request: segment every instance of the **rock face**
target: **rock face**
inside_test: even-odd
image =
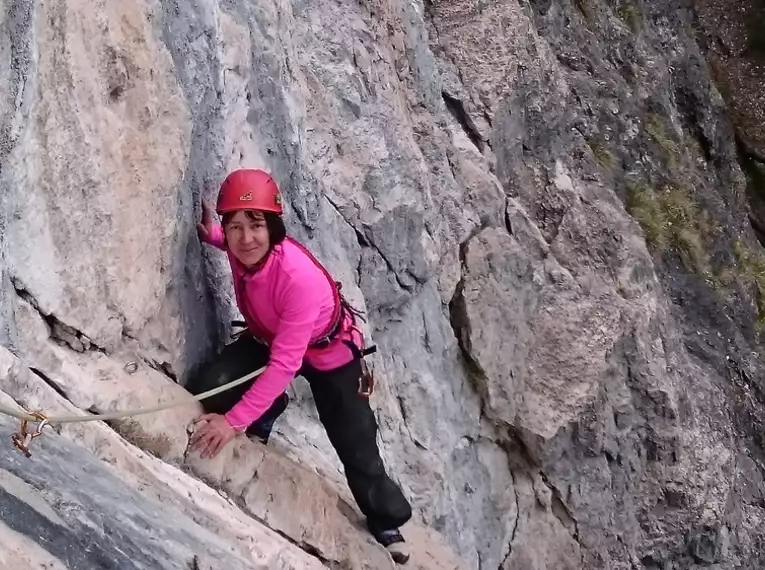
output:
[[[751,1],[741,2],[732,7],[716,0],[698,0],[698,18],[700,43],[706,51],[711,70],[729,107],[732,121],[736,129],[736,136],[743,169],[748,178],[747,193],[750,204],[750,219],[761,243],[765,243],[765,148],[765,91],[761,88],[765,80],[765,7],[761,2]]]
[[[345,2],[160,1],[8,0],[0,11],[0,341],[0,387],[7,402],[55,413],[125,409],[183,398],[187,380],[226,341],[235,311],[225,256],[200,244],[194,231],[202,199],[212,201],[225,172],[240,166],[267,167],[283,189],[289,229],[325,262],[355,305],[368,313],[368,334],[381,350],[371,360],[379,383],[374,403],[386,463],[413,503],[416,518],[404,531],[414,550],[413,568],[471,568],[485,570],[758,568],[762,567],[763,373],[757,359],[765,310],[765,260],[748,218],[751,208],[726,104],[716,87],[696,34],[694,9],[674,0],[413,1]],[[33,459],[0,448],[0,503],[5,563],[79,568],[120,567],[389,568],[393,562],[365,533],[303,380],[297,379],[290,408],[268,448],[238,439],[213,462],[189,455],[187,426],[200,411],[196,404],[104,425],[70,424],[35,441]],[[12,425],[2,422],[0,436],[6,442]],[[88,553],[64,547],[93,543]]]

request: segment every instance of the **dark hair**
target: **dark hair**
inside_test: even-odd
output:
[[[281,243],[287,236],[287,231],[282,217],[275,213],[268,211],[262,212],[265,221],[269,236],[270,248],[272,248],[276,245]],[[222,223],[224,227],[231,219],[236,212],[225,212],[222,217]],[[254,210],[245,210],[245,214],[250,221],[256,221]]]

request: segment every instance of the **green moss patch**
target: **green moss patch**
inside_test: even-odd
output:
[[[702,211],[689,191],[675,186],[667,186],[658,191],[642,184],[632,184],[628,186],[627,209],[643,229],[648,246],[653,252],[662,253],[670,250],[678,253],[685,266],[689,269],[703,275],[708,273],[708,264],[704,244],[710,232],[711,224],[708,214]]]
[[[737,241],[734,245],[734,252],[737,261],[736,274],[737,279],[754,288],[758,311],[757,318],[758,325],[762,326],[765,322],[765,258],[751,249],[741,242]]]
[[[617,13],[622,21],[624,21],[633,33],[636,34],[640,31],[642,19],[639,9],[634,4],[625,2],[617,8]]]
[[[671,170],[678,166],[680,159],[680,148],[669,133],[664,121],[660,116],[650,112],[646,117],[644,127],[645,132],[655,141],[661,150],[666,166]]]

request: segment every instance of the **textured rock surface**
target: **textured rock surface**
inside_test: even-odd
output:
[[[233,568],[325,568],[323,564],[274,532],[260,525],[198,481],[127,444],[107,428],[97,424],[71,424],[66,435],[75,436],[82,445],[48,428],[44,436],[34,440],[33,455],[29,460],[7,444],[0,451],[0,501],[4,554],[14,560],[30,557],[26,567],[75,568],[192,568],[196,557],[199,567],[212,567],[220,563]],[[32,406],[38,405],[62,415],[74,408],[57,402],[56,393],[4,351],[0,356],[3,390]],[[16,427],[4,417],[0,424],[0,437],[7,443]],[[11,398],[4,396],[0,404],[14,407]]]
[[[762,87],[765,82],[765,6],[761,2],[751,1],[740,2],[733,6],[714,0],[698,0],[698,37],[706,52],[711,70],[729,107],[732,121],[735,127],[739,153],[744,171],[748,177],[747,194],[750,205],[750,220],[760,242],[765,244],[765,91]]]
[[[764,319],[765,261],[748,219],[751,206],[724,100],[714,85],[694,28],[697,13],[675,0],[477,1],[135,1],[8,0],[0,11],[0,338],[5,347],[0,389],[22,405],[55,411],[124,409],[182,397],[183,384],[226,338],[233,307],[224,256],[200,245],[193,231],[201,199],[212,200],[224,172],[241,165],[267,167],[283,187],[290,230],[315,251],[369,316],[368,330],[381,351],[372,360],[380,384],[375,399],[385,460],[415,506],[415,522],[404,530],[415,546],[414,567],[520,570],[554,568],[758,568],[762,566],[762,387],[759,328]],[[81,460],[31,475],[10,450],[0,456],[4,502],[61,541],[59,520],[77,522],[75,541],[102,527],[182,568],[201,541],[200,568],[209,556],[256,567],[390,567],[390,559],[364,532],[302,379],[270,449],[240,440],[212,463],[187,454],[187,425],[199,409],[194,405],[106,426],[72,425],[41,441],[39,462],[64,450]],[[0,532],[12,547],[2,554],[14,564],[33,554],[37,564],[73,564],[12,518]],[[151,546],[132,524],[156,513],[158,501],[178,511],[158,522],[168,541]],[[98,492],[85,496],[71,478],[95,475],[112,481],[117,500]],[[36,476],[55,482],[74,507],[64,508]],[[75,514],[90,503],[106,513],[96,523]],[[96,543],[114,564],[120,555],[105,538]]]
[[[732,5],[716,0],[697,0],[697,7],[700,36],[707,51],[710,66],[730,107],[731,116],[737,128],[737,134],[750,149],[759,156],[760,161],[765,161],[765,93],[761,87],[765,78],[765,6],[755,0],[746,0]]]

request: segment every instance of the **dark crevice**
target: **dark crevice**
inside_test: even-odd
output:
[[[508,551],[499,566],[497,570],[504,570],[506,563],[513,551],[513,545],[515,541],[519,524],[519,520],[521,515],[521,508],[517,486],[516,476],[512,469],[509,469],[510,474],[512,479],[516,505],[516,516],[509,543],[508,544]]]
[[[505,209],[504,218],[505,228],[509,235],[513,235],[512,222],[511,224],[509,213],[508,215],[507,200],[505,203]]]
[[[156,371],[164,375],[170,379],[177,383],[178,382],[178,378],[172,367],[171,363],[165,361],[161,362],[151,359],[143,358],[147,365]]]
[[[472,239],[488,226],[481,225],[473,229],[467,238],[460,244],[459,255],[461,270],[461,277],[455,289],[453,296],[449,303],[449,321],[468,372],[483,403],[487,402],[487,397],[485,393],[486,375],[478,362],[472,356],[470,337],[470,325],[464,297],[464,282],[466,270],[465,261],[467,248]]]
[[[738,162],[746,178],[746,194],[750,212],[748,219],[753,230],[760,244],[765,248],[765,158],[748,146],[740,137],[736,136],[735,140],[738,154]]]
[[[457,169],[451,158],[449,151],[447,151],[446,156],[447,162],[451,172],[452,176],[452,177],[455,181],[459,178],[458,177]]]
[[[339,207],[333,200],[328,197],[329,196],[324,195],[324,197],[327,201],[337,213],[341,220],[343,220],[353,231],[358,243],[361,248],[366,247],[359,239],[359,233],[350,221],[344,216]],[[361,275],[362,257],[363,256],[359,255],[358,260],[356,267],[357,279],[357,284],[360,285],[361,281]]]
[[[442,97],[449,112],[459,123],[466,134],[473,144],[483,153],[485,142],[480,135],[477,130],[474,123],[467,112],[462,101],[453,97],[444,91],[442,91]]]
[[[364,248],[368,248],[372,247],[371,243],[366,237],[363,233],[354,226],[352,226],[355,235],[358,243],[360,247]]]
[[[703,156],[707,162],[711,162],[713,159],[712,147],[712,143],[699,127],[696,138],[702,150]]]
[[[489,399],[487,388],[488,380],[485,372],[472,354],[470,336],[470,326],[464,294],[465,278],[465,251],[471,240],[483,228],[476,228],[466,240],[460,245],[459,258],[461,266],[461,277],[456,287],[448,306],[449,310],[449,322],[458,345],[465,374],[468,381],[474,391],[479,397],[481,406],[481,414],[490,419],[491,414],[487,411]]]
[[[58,344],[79,353],[94,352],[109,354],[106,350],[96,344],[79,330],[66,324],[53,315],[47,313],[41,309],[37,301],[16,278],[11,277],[12,284],[17,295],[35,309],[47,325],[49,329],[50,338]],[[140,356],[140,359],[153,369],[177,383],[179,378],[173,369],[172,364],[166,361],[160,362],[150,357]],[[34,372],[54,388],[61,395],[66,398],[66,394],[62,392],[55,384],[40,371],[33,369]],[[138,340],[123,328],[122,337],[138,342]]]
[[[734,136],[734,140],[737,152],[738,152],[742,160],[753,160],[757,162],[765,164],[765,154],[760,152],[746,141],[740,134],[736,133]]]
[[[71,401],[65,391],[54,381],[48,376],[40,370],[33,367],[29,367],[29,370],[32,372],[42,380],[56,392],[60,396],[71,403]]]
[[[53,315],[47,313],[42,309],[37,301],[16,278],[12,276],[11,281],[17,296],[29,304],[41,317],[48,326],[49,330],[50,336],[54,341],[75,351],[81,353],[88,351],[107,353],[105,349],[97,345],[89,338],[76,328],[68,325]]]
[[[403,422],[406,424],[408,423],[408,415],[405,409],[403,396],[397,393],[396,398]]]
[[[363,247],[368,247],[374,250],[382,259],[386,265],[389,271],[394,277],[398,286],[402,289],[410,293],[414,290],[413,286],[408,285],[402,281],[398,273],[395,269],[392,264],[375,243],[367,238],[358,230],[354,228],[360,245]]]
[[[463,294],[464,290],[464,278],[458,282],[452,298],[449,304],[449,311],[450,323],[463,357],[468,364],[475,364],[469,349],[469,321],[466,312],[466,308]]]
[[[763,247],[765,247],[765,222],[762,222],[752,215],[750,214],[748,217],[749,222],[758,240]]]
[[[493,127],[493,122],[491,117],[486,109],[484,109],[483,114],[483,116],[486,122],[490,129]],[[492,145],[490,141],[489,140],[485,140],[484,142],[489,149],[492,149]]]
[[[548,484],[545,479],[545,484],[549,487],[553,494],[551,509],[551,511],[555,517],[559,520],[562,526],[571,532],[570,526],[573,526],[572,538],[578,542],[579,536],[578,525],[571,512],[561,498],[557,488]],[[567,524],[567,519],[571,522]]]
[[[467,367],[469,375],[477,386],[480,397],[485,403],[485,391],[482,387],[485,382],[476,383],[475,380],[481,379],[485,381],[485,375],[479,364],[473,357],[471,353],[470,332],[470,325],[463,293],[464,291],[464,278],[458,282],[452,298],[449,303],[449,318],[450,324],[458,344],[462,358]]]
[[[410,420],[409,415],[406,410],[405,402],[403,396],[397,393],[396,399],[403,423],[406,428],[407,433],[409,434],[409,438],[416,448],[425,451],[429,449],[419,441],[411,433],[411,427],[409,421]]]

